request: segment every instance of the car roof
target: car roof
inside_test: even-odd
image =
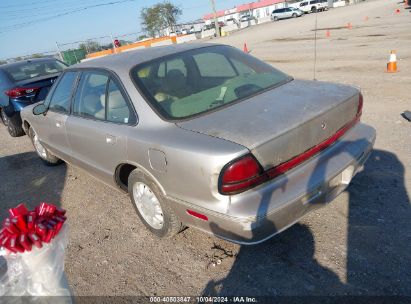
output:
[[[45,58],[36,58],[24,60],[16,62],[0,65],[0,69],[11,67],[16,67],[22,65],[28,64],[29,63],[42,62],[53,61],[57,60],[57,59],[49,57]]]
[[[133,66],[158,58],[189,50],[221,45],[222,44],[204,43],[191,43],[189,44],[186,43],[182,44],[177,44],[166,46],[151,47],[137,50],[124,52],[117,54],[105,56],[87,61],[70,66],[67,70],[79,68],[100,68],[109,69],[113,71],[122,71],[122,72],[130,70]]]

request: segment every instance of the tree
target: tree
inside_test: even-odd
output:
[[[174,31],[174,27],[178,19],[182,13],[181,9],[168,1],[164,1],[163,3],[158,3],[148,8],[143,8],[140,13],[140,15],[142,22],[142,26],[147,33],[151,36],[155,36],[156,34],[160,34],[160,31],[166,28],[169,28]]]
[[[165,1],[162,5],[161,9],[162,17],[164,21],[165,26],[170,28],[170,29],[174,30],[174,26],[175,26],[179,17],[182,13],[182,10],[178,7],[167,1]]]
[[[91,53],[96,52],[101,50],[101,47],[99,43],[95,41],[91,40],[88,40],[83,43],[81,43],[79,44],[79,48],[84,50],[87,53]]]

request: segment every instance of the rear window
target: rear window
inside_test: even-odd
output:
[[[44,61],[28,62],[14,65],[3,68],[11,77],[15,81],[20,81],[42,76],[45,76],[50,74],[61,73],[67,66],[61,62],[56,60],[52,60],[48,61]]]
[[[262,92],[267,89],[289,81],[290,77],[267,64],[243,52],[231,47],[223,46],[212,46],[179,53],[138,65],[131,70],[131,76],[152,107],[164,118],[170,120],[179,120],[200,115]]]

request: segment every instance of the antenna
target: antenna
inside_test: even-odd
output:
[[[317,19],[318,13],[316,13],[315,22],[315,29],[314,46],[314,65],[313,76],[313,80],[316,80],[316,71],[317,53]]]

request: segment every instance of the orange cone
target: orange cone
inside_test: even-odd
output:
[[[247,47],[247,45],[248,44],[244,43],[244,47],[243,50],[245,53],[249,53],[249,51]]]
[[[397,68],[396,51],[394,50],[392,50],[390,56],[389,62],[387,64],[387,72],[390,73],[395,73],[397,72]]]
[[[364,21],[368,21],[369,17],[367,16],[365,16],[364,19]]]
[[[327,30],[326,32],[326,36],[328,39],[331,35],[330,30]]]
[[[347,29],[351,29],[350,30],[352,29],[352,24],[350,23],[347,24]]]

